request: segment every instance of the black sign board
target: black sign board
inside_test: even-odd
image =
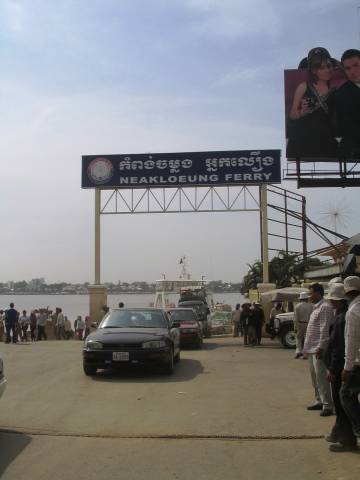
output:
[[[185,152],[179,153],[132,154],[110,155],[88,155],[82,157],[82,188],[129,188],[211,186],[272,184],[281,182],[280,150],[245,150],[240,151]]]

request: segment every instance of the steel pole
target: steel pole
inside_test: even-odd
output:
[[[95,285],[100,285],[101,281],[100,280],[100,240],[101,236],[100,227],[100,221],[101,199],[101,190],[97,188],[95,190],[95,281]]]
[[[260,199],[261,221],[261,233],[262,253],[263,275],[263,283],[269,283],[269,268],[268,245],[268,227],[267,204],[267,184],[261,185],[260,190]]]

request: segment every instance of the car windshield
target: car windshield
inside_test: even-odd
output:
[[[119,310],[115,310],[109,313],[102,321],[99,328],[167,328],[167,322],[162,311],[154,310],[128,310],[123,309]]]
[[[195,321],[196,319],[195,313],[191,310],[172,310],[170,311],[171,319],[176,322],[187,321]]]

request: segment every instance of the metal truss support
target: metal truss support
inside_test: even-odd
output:
[[[220,187],[210,186],[208,187],[193,187],[126,189],[102,190],[103,194],[103,199],[100,212],[102,215],[111,214],[133,214],[158,213],[214,212],[247,211],[260,211],[260,200],[257,186],[230,186]]]

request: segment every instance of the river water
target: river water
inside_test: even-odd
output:
[[[5,309],[9,308],[9,303],[13,302],[17,311],[27,310],[28,314],[32,309],[39,308],[45,308],[48,306],[52,311],[57,307],[63,308],[63,314],[68,316],[69,320],[73,323],[77,315],[88,316],[89,308],[89,299],[88,295],[0,295],[0,308]],[[115,295],[108,295],[108,306],[111,308],[117,307],[119,302],[122,301],[126,307],[148,307],[154,300],[154,294],[117,294]],[[234,308],[236,303],[241,303],[246,300],[241,294],[235,293],[215,293],[213,296],[214,301],[229,304]],[[180,295],[172,294],[168,296],[171,303],[177,304]]]

